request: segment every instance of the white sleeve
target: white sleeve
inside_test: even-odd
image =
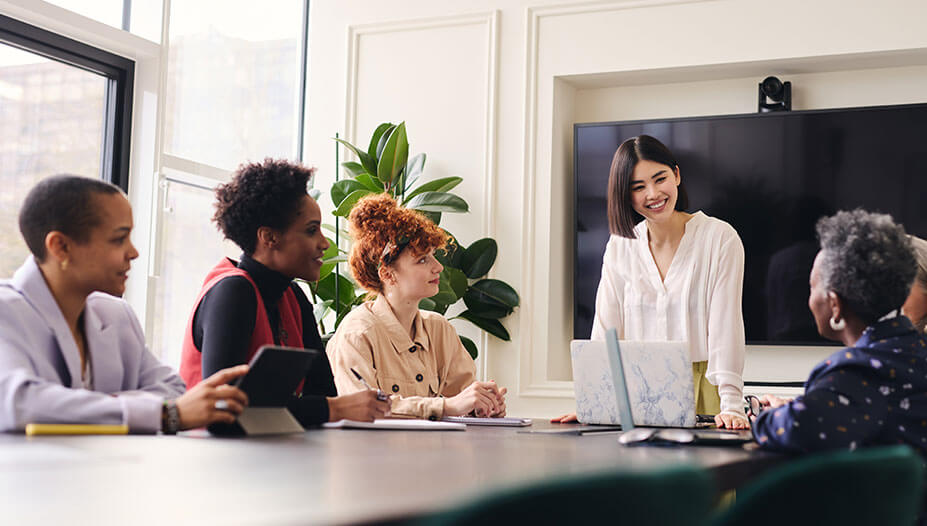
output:
[[[596,296],[596,307],[591,336],[592,340],[604,340],[608,329],[615,328],[618,333],[619,338],[623,338],[623,307],[624,281],[617,271],[615,248],[613,244],[609,241],[604,255],[600,281]]]
[[[721,411],[743,415],[743,372],[745,349],[745,336],[742,309],[742,299],[744,264],[744,249],[740,238],[732,230],[729,235],[723,235],[716,270],[708,292],[708,369],[706,377],[712,384],[717,385],[721,401]]]

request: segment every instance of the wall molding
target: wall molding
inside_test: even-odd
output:
[[[418,19],[397,20],[347,26],[346,102],[345,111],[344,139],[353,143],[357,140],[357,120],[358,86],[361,38],[370,35],[416,31],[465,26],[486,26],[487,41],[484,131],[484,148],[482,166],[481,231],[483,237],[496,237],[495,207],[496,198],[498,111],[499,24],[500,14],[499,9],[486,12],[470,13]],[[486,378],[486,357],[489,344],[489,336],[481,330],[479,346],[482,351],[479,357],[482,366],[482,378]]]
[[[536,335],[540,328],[535,321],[549,318],[546,301],[535,301],[538,295],[546,295],[546,291],[540,292],[536,283],[538,260],[532,256],[538,247],[535,238],[537,215],[537,172],[538,118],[539,52],[541,42],[540,27],[542,19],[573,15],[650,8],[681,4],[715,2],[720,0],[641,0],[629,2],[593,2],[578,4],[558,4],[527,8],[525,22],[525,104],[524,108],[523,195],[525,218],[522,224],[522,268],[523,284],[522,303],[530,306],[520,309],[517,383],[519,396],[556,397],[573,397],[572,382],[549,380],[546,372],[548,359],[549,347],[535,344]]]

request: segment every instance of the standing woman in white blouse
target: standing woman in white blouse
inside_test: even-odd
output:
[[[667,147],[653,137],[642,135],[623,142],[613,156],[608,185],[608,214],[611,236],[604,255],[591,339],[604,339],[606,330],[615,327],[620,339],[659,341],[687,340],[692,362],[697,414],[714,414],[717,426],[737,429],[750,427],[743,411],[743,372],[745,340],[741,303],[744,266],[744,249],[737,232],[727,223],[699,212],[685,213],[688,200],[674,156]],[[555,420],[570,421],[573,414]]]

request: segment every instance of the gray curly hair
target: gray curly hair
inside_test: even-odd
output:
[[[911,243],[902,226],[895,223],[889,215],[872,213],[857,209],[852,211],[840,211],[836,215],[819,220],[816,227],[821,246],[820,278],[824,287],[840,296],[846,303],[849,309],[866,323],[871,324],[894,309],[898,309],[906,300],[916,273],[917,263]]]

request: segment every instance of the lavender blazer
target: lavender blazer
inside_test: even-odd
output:
[[[79,351],[69,328],[34,259],[30,256],[10,280],[0,280],[0,431],[22,430],[27,423],[70,423],[127,424],[131,432],[154,433],[160,429],[162,404],[165,399],[177,397],[185,391],[185,384],[172,369],[160,363],[146,348],[141,327],[134,313],[124,300],[102,293],[93,293],[87,299],[83,317],[92,373],[92,391],[82,381]]]

